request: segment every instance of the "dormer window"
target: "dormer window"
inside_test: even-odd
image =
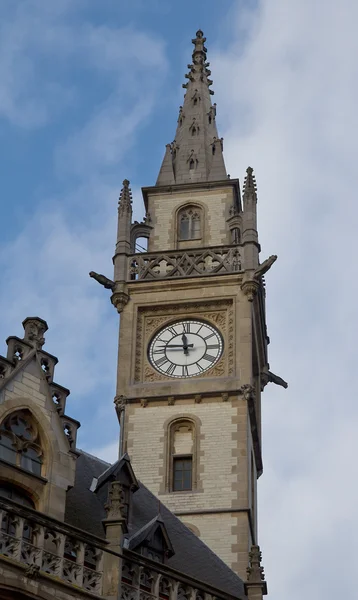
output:
[[[42,463],[42,452],[38,430],[30,411],[22,410],[10,414],[3,422],[0,427],[0,459],[29,471],[37,475],[41,475]]]
[[[179,241],[199,239],[203,236],[201,232],[202,226],[201,222],[202,220],[201,216],[202,210],[196,207],[186,207],[179,212],[178,219],[178,237]]]

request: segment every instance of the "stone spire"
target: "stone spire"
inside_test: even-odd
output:
[[[214,92],[209,89],[211,85],[209,64],[206,60],[205,38],[202,31],[198,30],[195,37],[192,41],[194,48],[192,56],[192,64],[188,65],[189,72],[185,76],[188,80],[183,86],[186,90],[183,104],[180,108],[176,133],[174,141],[166,146],[166,151],[156,185],[161,185],[211,181],[216,181],[226,179],[227,175],[223,157],[223,139],[218,137],[216,122],[216,104],[211,104],[211,96]]]

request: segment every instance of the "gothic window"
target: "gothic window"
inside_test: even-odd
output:
[[[180,241],[198,239],[202,238],[202,220],[201,209],[194,207],[186,207],[180,211],[178,217],[178,238]]]
[[[21,410],[11,414],[6,418],[0,426],[0,459],[29,471],[37,475],[41,475],[42,463],[42,451],[37,427],[29,411],[25,410]]]
[[[234,244],[240,244],[241,242],[241,240],[240,229],[236,227],[232,229],[231,230],[231,243]]]

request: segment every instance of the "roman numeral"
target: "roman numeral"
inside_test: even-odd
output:
[[[215,357],[208,354],[204,354],[204,357],[203,355],[202,360],[204,359],[210,362],[214,362],[216,359]]]
[[[201,324],[197,332],[196,332],[198,335],[203,326],[203,324]]]
[[[154,350],[153,353],[154,354],[164,354],[165,350],[166,349],[156,349],[158,350]]]
[[[202,339],[206,340],[216,335],[214,333],[210,333],[210,334]]]
[[[176,330],[172,327],[168,327],[168,331],[173,335],[171,336],[177,336],[178,334]]]
[[[190,323],[183,323],[183,329],[184,333],[190,333]]]
[[[182,376],[184,377],[189,375],[188,368],[186,365],[183,365],[182,368]]]
[[[199,372],[203,372],[204,371],[203,367],[201,367],[200,363],[196,362],[198,363],[195,363],[197,367]]]
[[[163,356],[163,357],[155,361],[155,364],[159,367],[161,367],[164,363],[168,362],[167,358],[165,357],[167,356]]]
[[[219,343],[215,344],[209,345],[207,345],[207,349],[216,349],[220,347]]]
[[[166,370],[166,373],[169,375],[173,374],[175,370],[176,366],[176,365],[172,363],[171,362]]]

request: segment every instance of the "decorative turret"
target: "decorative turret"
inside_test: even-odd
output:
[[[211,72],[208,68],[209,64],[206,60],[205,38],[202,31],[198,30],[195,37],[192,41],[194,48],[192,56],[192,64],[188,65],[189,72],[185,76],[188,80],[183,86],[186,90],[183,106],[180,106],[176,133],[174,141],[166,146],[166,151],[156,185],[177,184],[204,181],[218,181],[227,179],[227,175],[223,157],[223,139],[218,137],[216,122],[216,104],[212,105],[210,96],[214,93],[210,88],[212,82],[209,78]]]

